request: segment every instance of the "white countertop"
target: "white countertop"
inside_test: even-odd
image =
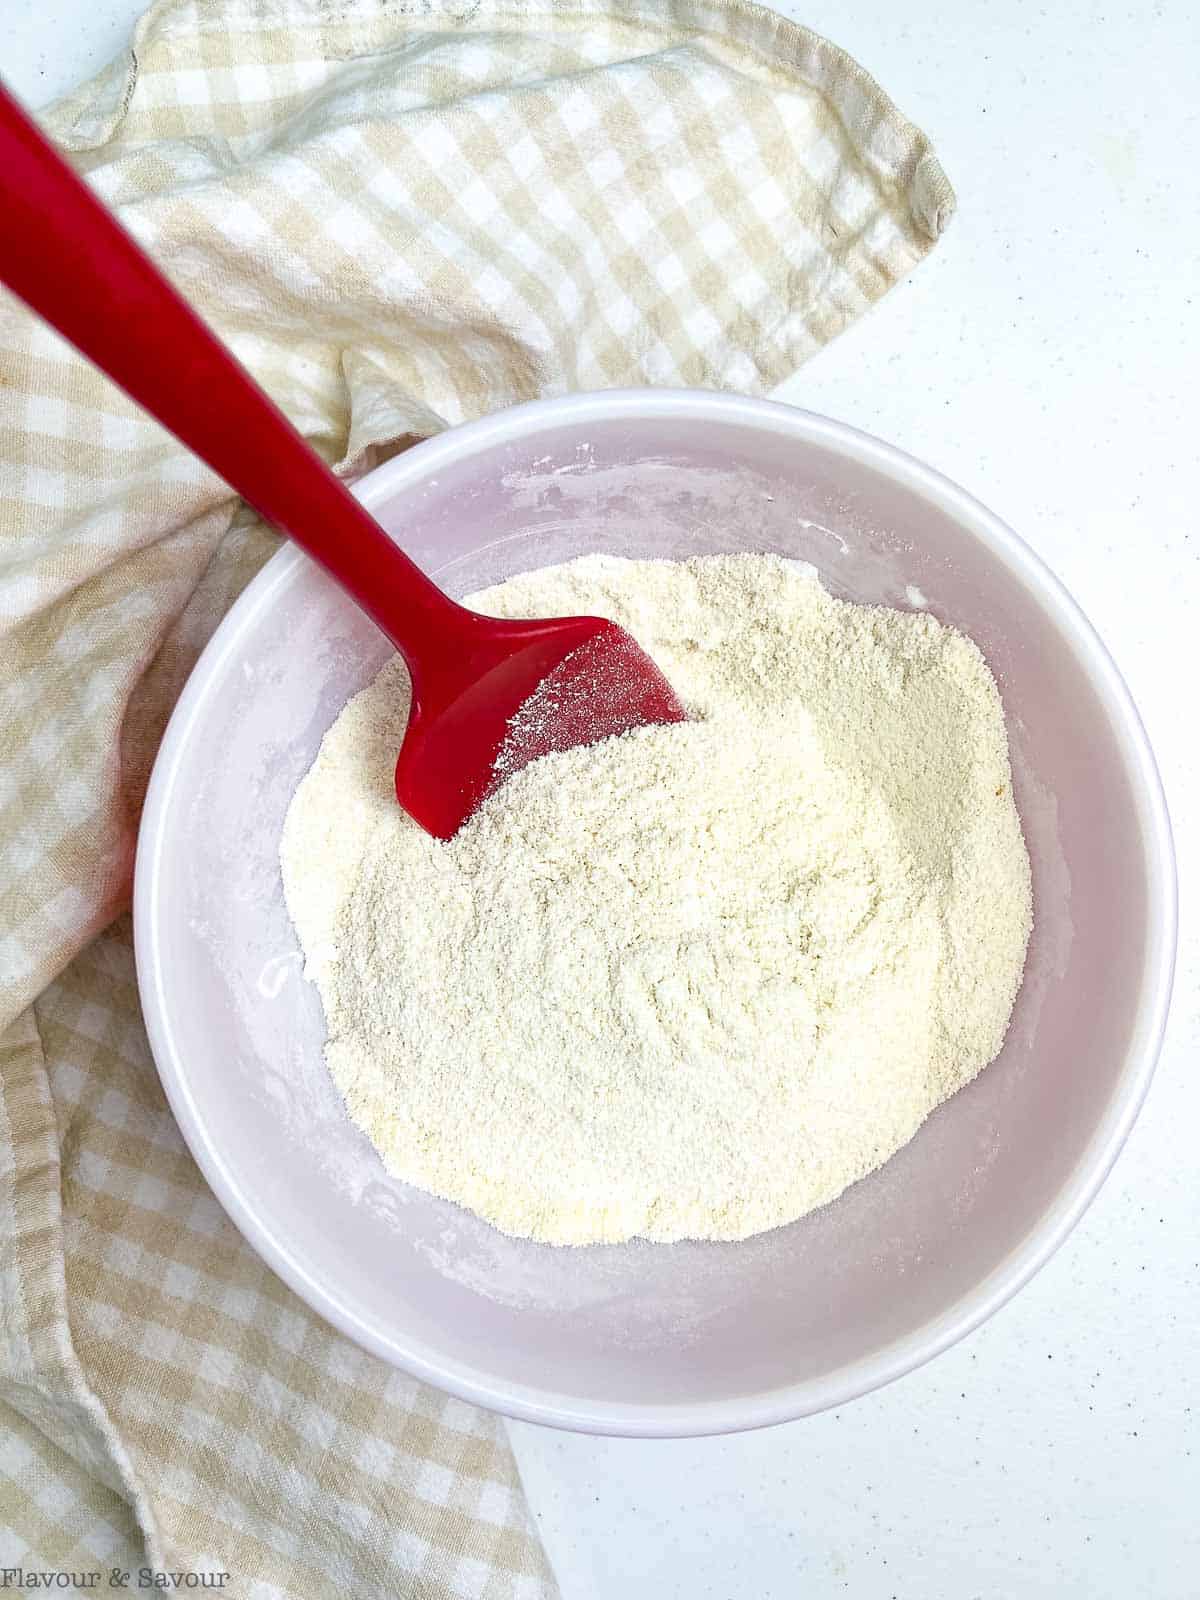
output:
[[[782,397],[852,422],[924,457],[976,493],[1036,547],[1082,603],[1126,675],[1158,753],[1177,835],[1183,919],[1179,975],[1166,1048],[1142,1118],[1098,1201],[1052,1263],[990,1324],[921,1371],[840,1411],[749,1436],[671,1443],[589,1439],[516,1424],[509,1431],[566,1600],[1032,1600],[1197,1600],[1200,1584],[1200,988],[1191,894],[1200,878],[1200,787],[1193,662],[1200,649],[1200,141],[1200,13],[1189,0],[1112,5],[1100,0],[908,0],[815,0],[778,6],[848,48],[930,134],[960,197],[959,215],[929,262],[779,392]],[[12,86],[36,104],[72,85],[122,45],[141,0],[8,0],[0,17],[0,61]]]

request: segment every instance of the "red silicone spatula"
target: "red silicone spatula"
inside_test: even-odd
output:
[[[61,159],[11,98],[0,87],[0,279],[340,582],[401,652],[412,676],[413,706],[396,767],[396,792],[401,805],[432,834],[447,839],[505,777],[538,755],[623,732],[644,723],[681,721],[685,713],[667,681],[627,633],[608,621],[585,617],[529,621],[495,620],[464,609],[440,591],[392,542]]]

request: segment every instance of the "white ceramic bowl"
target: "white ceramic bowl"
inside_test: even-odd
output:
[[[809,559],[837,595],[902,606],[923,604],[975,637],[995,670],[1006,705],[1019,804],[1033,863],[1036,923],[1025,980],[1003,1054],[882,1169],[816,1215],[745,1242],[558,1249],[509,1239],[457,1208],[392,1181],[346,1118],[322,1065],[323,1020],[283,904],[276,848],[289,799],[341,705],[376,672],[388,647],[332,583],[292,548],[278,554],[230,612],[193,674],[167,732],[145,805],[135,886],[138,974],[152,1046],[174,1112],[215,1193],[252,1244],[310,1305],[369,1350],[458,1395],[520,1417],[586,1430],[648,1435],[709,1433],[768,1424],[844,1402],[924,1362],[989,1316],[1050,1256],[1098,1190],[1146,1091],[1165,1021],[1175,944],[1175,881],[1167,815],[1151,752],[1125,686],[1086,619],[1034,554],[981,505],[927,467],[840,424],[779,405],[702,392],[630,391],[535,402],[451,431],[396,458],[360,482],[360,497],[425,569],[455,594],[591,550],[647,557],[748,549]]]

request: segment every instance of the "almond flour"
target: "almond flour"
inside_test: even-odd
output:
[[[852,605],[830,597],[811,570],[776,558],[749,555],[640,563],[596,556],[521,576],[468,602],[498,616],[599,613],[627,627],[667,674],[695,720],[545,757],[512,776],[448,844],[431,839],[396,807],[391,774],[407,716],[407,674],[397,658],[343,710],[291,804],[281,845],[285,894],[328,1018],[327,1064],[351,1114],[395,1175],[469,1208],[508,1233],[562,1245],[626,1239],[737,1239],[786,1222],[832,1199],[907,1143],[930,1111],[974,1076],[1000,1050],[1021,976],[1031,923],[1030,868],[1013,800],[1000,696],[975,644],[927,615]]]

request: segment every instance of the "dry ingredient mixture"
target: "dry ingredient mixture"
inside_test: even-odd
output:
[[[396,659],[343,710],[289,808],[281,849],[285,894],[328,1019],[327,1063],[353,1117],[397,1176],[467,1207],[508,1233],[563,1245],[629,1239],[736,1239],[779,1225],[831,1200],[906,1144],[930,1111],[974,1076],[1000,1049],[1021,976],[1031,922],[1030,869],[1014,802],[999,694],[976,645],[928,616],[836,601],[809,568],[772,557],[742,555],[647,563],[595,556],[517,577],[469,602],[495,615],[605,614],[629,629],[665,671],[695,720],[545,757],[512,776],[448,844],[430,838],[395,806],[392,769],[407,718],[407,674]]]

